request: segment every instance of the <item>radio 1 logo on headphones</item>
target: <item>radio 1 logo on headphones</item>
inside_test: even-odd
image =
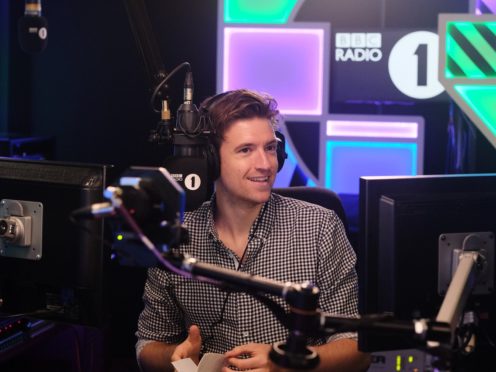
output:
[[[379,33],[344,33],[340,32],[335,34],[335,42],[336,46],[335,53],[335,60],[344,62],[348,61],[359,62],[371,61],[369,62],[379,62],[382,58],[382,52],[381,48],[382,44],[382,35]]]

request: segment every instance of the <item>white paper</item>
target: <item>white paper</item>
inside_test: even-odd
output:
[[[198,368],[196,364],[189,358],[185,359],[182,359],[178,361],[172,362],[173,365],[178,372],[197,372]]]
[[[216,353],[206,353],[202,358],[197,366],[190,358],[182,359],[178,361],[172,363],[175,368],[178,372],[219,372],[222,368],[224,364],[224,355]]]

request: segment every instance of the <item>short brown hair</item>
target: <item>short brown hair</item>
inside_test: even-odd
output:
[[[241,119],[264,118],[269,120],[274,130],[276,130],[279,118],[279,112],[277,108],[277,103],[274,98],[267,94],[263,94],[253,91],[245,89],[239,89],[218,94],[203,101],[200,107],[200,111],[211,132],[211,140],[218,149],[225,133],[233,122]]]

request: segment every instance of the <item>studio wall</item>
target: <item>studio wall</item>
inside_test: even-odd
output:
[[[92,162],[115,164],[118,168],[134,164],[160,164],[170,151],[165,147],[158,148],[147,141],[149,131],[155,128],[158,118],[149,107],[151,88],[145,72],[144,65],[133,38],[123,1],[113,0],[102,2],[91,0],[83,3],[75,1],[59,2],[42,1],[44,15],[49,23],[48,47],[40,54],[28,55],[21,51],[16,36],[17,19],[23,14],[23,2],[12,2],[7,6],[10,35],[2,41],[8,62],[2,75],[3,80],[7,80],[5,101],[7,123],[1,123],[7,132],[39,136],[56,136],[56,160]],[[145,0],[166,72],[185,60],[192,64],[195,81],[195,103],[215,92],[217,4],[215,0],[196,1],[186,0],[178,2]],[[305,1],[297,20],[302,22],[320,12],[325,19],[330,18],[334,27],[409,27],[418,26],[435,28],[438,12],[468,12],[468,0],[413,3],[405,0],[346,1]],[[425,173],[443,173],[445,169],[446,129],[448,118],[448,104],[417,103],[413,105],[389,104],[375,105],[370,103],[352,104],[337,102],[330,107],[334,113],[407,114],[420,113],[426,117]],[[483,137],[477,136],[477,157],[475,171],[492,171],[496,162],[494,150]],[[173,113],[181,102],[183,76],[179,74],[171,80],[169,91]],[[303,130],[295,127],[294,132]]]

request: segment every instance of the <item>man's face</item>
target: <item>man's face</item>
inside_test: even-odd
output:
[[[241,203],[247,206],[254,206],[266,202],[269,198],[276,174],[278,165],[276,152],[277,144],[274,132],[268,119],[259,118],[237,120],[226,131],[219,150],[220,156],[220,177],[216,183],[216,190],[217,194],[227,198],[233,203]]]

